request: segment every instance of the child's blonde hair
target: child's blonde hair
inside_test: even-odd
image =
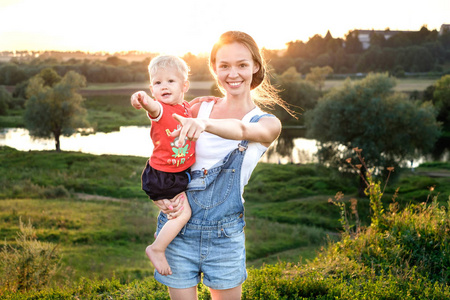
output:
[[[174,55],[161,55],[152,59],[148,67],[149,75],[151,80],[154,75],[161,69],[170,68],[174,68],[183,76],[184,80],[188,80],[189,68],[185,61],[179,57]]]

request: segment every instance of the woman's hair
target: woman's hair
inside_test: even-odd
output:
[[[229,31],[222,34],[217,42],[214,44],[210,54],[209,65],[211,73],[215,77],[218,87],[224,95],[225,93],[224,88],[220,86],[215,73],[216,56],[219,49],[224,45],[231,44],[236,42],[245,46],[250,52],[254,62],[259,68],[259,69],[253,76],[250,87],[253,101],[260,107],[265,107],[272,108],[276,105],[283,107],[286,111],[292,115],[295,113],[289,108],[287,103],[279,97],[277,89],[270,84],[266,63],[258,46],[254,39],[249,35],[243,32],[237,31]]]
[[[182,76],[186,81],[189,73],[189,68],[184,60],[177,56],[171,55],[161,55],[152,59],[149,64],[148,68],[150,79],[155,75],[158,70],[168,68],[175,68]]]

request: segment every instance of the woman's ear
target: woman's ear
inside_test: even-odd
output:
[[[260,67],[258,63],[255,63],[253,69],[253,74],[256,74],[260,69]]]

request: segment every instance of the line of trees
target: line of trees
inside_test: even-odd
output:
[[[341,74],[375,72],[388,72],[398,77],[403,75],[407,72],[433,72],[444,75],[450,71],[443,68],[450,63],[450,30],[440,33],[435,30],[431,31],[425,26],[418,31],[400,32],[386,40],[383,35],[373,31],[370,37],[370,47],[366,50],[358,38],[359,30],[352,30],[343,38],[333,38],[329,30],[324,37],[317,34],[310,38],[307,42],[299,41],[288,42],[286,50],[264,50],[266,57],[277,74],[282,74],[293,65],[299,73],[304,74],[309,73],[313,67],[331,67],[335,74]],[[82,60],[77,52],[77,57],[66,60],[61,59],[56,53],[49,53],[38,57],[28,56],[12,59],[8,62],[0,64],[0,85],[15,85],[30,78],[46,68],[52,68],[61,76],[71,70],[83,75],[89,83],[120,82],[142,82],[148,80],[147,67],[149,62],[156,53],[148,53],[148,57],[139,61],[129,61],[130,55],[126,53],[99,59],[86,58]],[[204,56],[187,53],[183,57],[191,68],[191,80],[212,80],[207,64],[208,58]],[[143,57],[141,53],[135,57]]]
[[[300,73],[306,74],[312,66],[331,66],[336,73],[379,72],[388,72],[397,76],[401,75],[407,72],[444,72],[443,64],[450,62],[450,30],[440,33],[435,30],[429,31],[425,25],[419,31],[400,32],[387,39],[383,35],[373,31],[370,35],[370,47],[366,50],[358,38],[358,30],[349,31],[345,38],[333,38],[329,30],[325,37],[318,35],[311,37],[308,42],[298,41],[289,42],[285,53],[280,57],[276,51],[270,52],[271,62],[277,73],[281,73],[294,64]]]

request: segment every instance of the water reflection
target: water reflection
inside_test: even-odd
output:
[[[149,135],[150,126],[127,126],[120,127],[120,131],[106,133],[98,132],[94,134],[84,135],[78,133],[68,137],[61,137],[61,150],[66,151],[75,151],[99,155],[103,154],[124,155],[140,156],[147,157],[149,156],[153,148]],[[53,139],[33,139],[29,134],[28,130],[21,128],[7,128],[0,131],[0,146],[8,146],[23,151],[34,150],[38,151],[47,150],[55,150],[55,144]]]
[[[318,162],[316,155],[317,151],[316,141],[311,139],[304,138],[306,131],[304,128],[298,127],[296,128],[284,128],[276,142],[269,148],[262,161],[274,163],[279,163],[284,164],[288,163],[301,164],[313,162]]]
[[[153,148],[153,146],[149,137],[150,126],[126,126],[120,127],[120,131],[107,133],[98,133],[86,135],[76,134],[69,137],[61,137],[61,150],[66,151],[75,151],[99,155],[103,154],[122,155],[127,155],[149,157]],[[268,150],[261,160],[262,162],[280,163],[284,164],[289,163],[305,163],[317,161],[315,154],[317,150],[315,140],[311,140],[303,138],[305,130],[297,128],[292,129],[283,129],[279,139]],[[55,145],[54,140],[50,139],[33,139],[29,134],[28,130],[21,128],[7,128],[0,130],[0,146],[8,146],[21,151],[32,151],[55,150]]]

